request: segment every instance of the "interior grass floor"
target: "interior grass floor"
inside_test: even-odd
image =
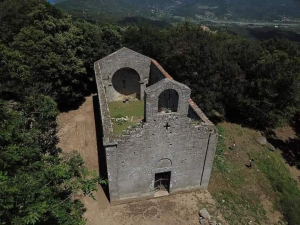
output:
[[[131,100],[131,101],[124,103],[121,101],[112,102],[108,104],[109,109],[111,118],[113,123],[113,127],[114,133],[120,135],[122,134],[124,130],[126,130],[128,126],[135,126],[135,124],[139,123],[144,117],[144,101],[136,100]],[[128,120],[126,121],[115,121],[115,119],[119,119],[122,118],[128,118]]]

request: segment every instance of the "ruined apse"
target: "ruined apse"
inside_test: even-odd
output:
[[[207,118],[190,97],[191,89],[185,85],[173,80],[171,76],[154,60],[127,48],[123,48],[96,62],[94,66],[97,85],[100,111],[103,144],[106,156],[106,161],[109,184],[109,195],[112,203],[116,203],[144,198],[150,198],[161,195],[156,193],[160,192],[164,195],[173,193],[208,188],[217,142],[216,128]],[[137,126],[126,129],[122,135],[116,136],[113,129],[108,104],[114,101],[121,101],[125,104],[133,99],[144,100],[144,118]]]

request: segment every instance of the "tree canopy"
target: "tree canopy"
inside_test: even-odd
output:
[[[62,13],[45,1],[25,0],[8,0],[0,2],[0,30],[1,34],[0,43],[0,188],[0,224],[71,224],[85,224],[83,203],[73,198],[73,194],[80,193],[91,196],[92,191],[96,190],[96,184],[102,182],[95,173],[87,170],[82,159],[78,153],[66,154],[57,147],[58,142],[56,118],[59,113],[58,106],[72,105],[81,99],[91,85],[92,76],[86,72],[90,67],[89,62],[91,55],[102,54],[101,48],[96,52],[90,52],[87,46],[92,44],[85,39],[86,31],[73,23],[71,17]],[[99,35],[92,38],[101,38],[103,34],[97,29]]]
[[[187,23],[170,28],[161,29],[149,27],[133,28],[126,29],[123,36],[125,46],[158,59],[167,70],[175,79],[188,85],[192,90],[192,96],[196,102],[205,112],[208,116],[212,116],[215,110],[227,117],[246,122],[251,126],[259,128],[275,127],[292,119],[299,110],[300,82],[300,62],[299,47],[292,42],[277,38],[264,41],[256,41],[221,33],[204,31],[202,26]]]

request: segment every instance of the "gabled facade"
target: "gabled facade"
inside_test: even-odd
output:
[[[129,49],[124,48],[94,63],[95,67],[103,133],[103,144],[106,154],[106,159],[109,183],[109,191],[111,203],[138,199],[155,197],[160,190],[171,194],[176,192],[207,188],[209,182],[217,141],[216,130],[214,126],[190,98],[191,91],[189,87],[176,81],[154,60]],[[133,98],[144,100],[145,104],[144,119],[137,128],[125,131],[123,135],[116,138],[113,134],[112,123],[108,108],[108,103],[114,101],[129,101]]]

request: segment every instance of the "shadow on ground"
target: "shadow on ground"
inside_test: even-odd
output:
[[[292,126],[296,133],[296,137],[291,137],[287,140],[282,140],[278,138],[274,132],[269,132],[267,135],[268,142],[272,144],[275,148],[277,148],[281,150],[282,155],[290,166],[296,166],[299,170],[300,168],[300,120],[297,120],[292,123]]]
[[[77,94],[81,95],[80,96],[62,100],[62,103],[58,103],[58,108],[60,111],[61,112],[68,112],[70,111],[79,109],[80,106],[82,106],[86,99],[86,97],[87,97],[93,94],[97,93],[96,82],[92,81],[86,81],[83,81],[87,86],[84,91],[81,91],[77,90]],[[92,70],[92,73],[87,76],[94,76],[94,72]]]
[[[80,105],[81,107],[85,101],[85,97],[83,96],[79,98],[76,98],[78,99],[72,101],[70,104],[66,104],[64,103],[58,104],[58,108],[60,112],[65,113],[70,111],[79,109]]]
[[[96,94],[94,97],[93,95],[93,102],[94,114],[96,131],[97,143],[98,154],[99,170],[99,175],[102,180],[108,180],[107,165],[106,158],[106,154],[105,149],[103,145],[103,132],[101,119],[100,114],[100,108],[99,104],[98,97]],[[105,184],[107,185],[102,185],[103,190],[108,200],[109,201],[110,201],[109,192],[109,184]]]
[[[268,142],[272,144],[275,148],[277,148],[281,150],[283,156],[290,166],[297,166],[299,170],[300,168],[300,138],[290,139],[286,141],[283,141],[279,139],[275,138],[268,138]]]

